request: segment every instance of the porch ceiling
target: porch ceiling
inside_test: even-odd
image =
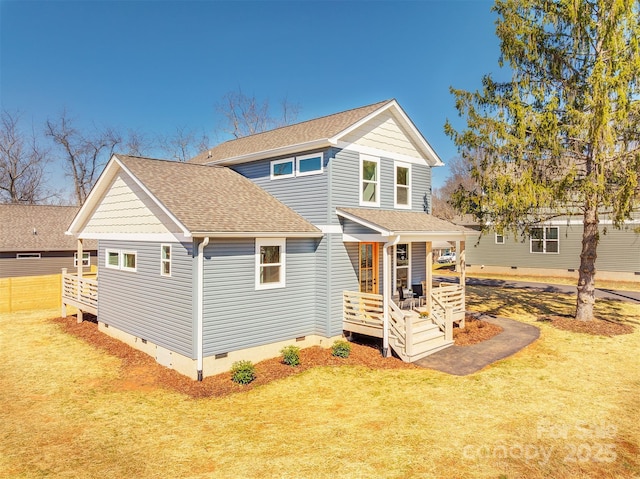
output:
[[[426,240],[464,239],[467,235],[477,235],[477,231],[441,219],[427,213],[414,211],[389,210],[357,208],[344,208],[340,207],[335,210],[339,216],[355,222],[377,232],[383,237],[408,236]]]

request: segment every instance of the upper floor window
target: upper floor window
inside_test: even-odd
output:
[[[559,253],[559,227],[533,227],[530,231],[530,253],[551,253],[555,254]]]
[[[294,176],[294,161],[293,157],[288,159],[277,160],[271,161],[271,179],[284,178],[289,178]]]
[[[361,155],[360,168],[361,187],[360,188],[360,204],[367,206],[379,206],[380,202],[379,166],[379,158],[369,156],[365,155]]]
[[[286,240],[282,238],[277,238],[263,239],[257,238],[255,255],[256,261],[256,272],[255,285],[256,289],[269,289],[285,287],[285,248]]]
[[[137,251],[129,251],[106,249],[105,252],[105,267],[111,269],[118,269],[126,271],[137,272]]]
[[[161,245],[161,276],[171,276],[171,245]]]
[[[88,252],[83,252],[82,259],[82,267],[86,267],[90,266],[90,253]],[[78,267],[78,252],[74,253],[74,267]]]
[[[395,162],[395,181],[394,179],[395,186],[395,207],[400,208],[411,208],[411,195],[410,180],[411,168],[409,164]]]

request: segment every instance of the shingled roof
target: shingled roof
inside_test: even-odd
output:
[[[306,233],[312,235],[320,235],[321,231],[297,213],[248,179],[228,168],[184,163],[121,155],[114,155],[112,161],[117,160],[121,165],[144,185],[148,190],[191,234],[200,235],[223,233]]]
[[[372,226],[379,230],[383,230],[391,234],[449,233],[462,233],[471,234],[475,233],[474,231],[459,225],[441,219],[427,213],[415,211],[386,210],[359,208],[337,208],[337,214],[359,220],[364,224]]]
[[[228,141],[202,153],[190,160],[191,163],[202,164],[216,163],[216,161],[240,157],[260,152],[266,152],[289,146],[302,145],[332,138],[394,100],[386,100],[377,103],[310,120],[260,133]]]
[[[73,206],[29,205],[12,204],[0,204],[0,251],[7,252],[13,252],[28,251],[33,252],[77,250],[77,245],[75,238],[64,233],[80,208]],[[97,241],[87,240],[84,243],[84,250],[97,250]]]

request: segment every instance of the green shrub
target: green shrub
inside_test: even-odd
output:
[[[334,342],[331,348],[332,350],[332,355],[337,357],[346,358],[349,356],[351,348],[350,344],[346,341],[342,340],[338,340]]]
[[[296,366],[300,364],[300,358],[299,356],[300,348],[292,345],[283,348],[280,352],[283,357],[283,363],[292,366]]]
[[[251,361],[247,360],[242,360],[233,363],[231,369],[232,380],[237,383],[242,384],[248,384],[254,380],[256,376],[255,367]]]

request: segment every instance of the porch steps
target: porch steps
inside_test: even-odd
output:
[[[428,319],[421,319],[417,313],[409,313],[408,316],[411,316],[414,321],[411,350],[407,351],[405,342],[400,338],[392,334],[390,336],[390,346],[397,355],[405,362],[413,362],[453,345],[454,342],[445,340],[445,335],[438,326]]]

